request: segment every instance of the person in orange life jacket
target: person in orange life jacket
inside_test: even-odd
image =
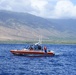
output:
[[[44,48],[45,53],[47,53],[47,47],[45,45]]]

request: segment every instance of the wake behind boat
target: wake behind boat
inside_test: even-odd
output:
[[[35,43],[37,44],[31,45],[27,48],[20,50],[10,50],[11,53],[15,55],[26,56],[54,56],[55,55],[54,52],[53,52],[49,50],[48,50],[46,46],[42,47],[39,43]]]

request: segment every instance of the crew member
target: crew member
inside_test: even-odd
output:
[[[33,47],[31,45],[29,49],[32,50],[33,50]]]
[[[45,53],[47,53],[47,47],[45,45],[44,48]]]

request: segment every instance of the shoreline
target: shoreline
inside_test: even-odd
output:
[[[20,41],[14,40],[16,41],[0,41],[0,44],[31,44],[39,42],[37,41]],[[68,41],[70,42],[64,41],[65,42],[60,41],[56,42],[58,41],[52,41],[54,42],[48,41],[42,41],[42,44],[66,44],[64,45],[70,44],[68,45],[72,44],[76,44],[76,41]]]

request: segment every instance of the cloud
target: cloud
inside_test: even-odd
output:
[[[47,17],[52,17],[49,15],[52,15],[52,12],[54,8],[55,2],[53,2],[58,0],[31,0],[31,7],[35,10],[30,13],[40,16],[49,18]]]
[[[31,3],[30,0],[1,0],[0,3],[0,9],[7,10],[15,11],[20,12],[27,12],[25,11],[29,12],[31,9],[31,5],[30,7]],[[9,8],[10,8],[10,9],[9,10]]]
[[[9,10],[19,12],[27,12],[38,16],[50,18],[75,18],[76,16],[76,5],[71,1],[73,0],[0,0],[0,10]]]
[[[36,8],[36,10],[37,12],[34,11],[35,13],[34,14],[38,15],[43,17],[47,17],[47,18],[76,18],[76,4],[74,4],[72,1],[74,1],[74,0],[36,0],[37,1],[35,4],[35,5],[37,5],[38,8]],[[33,1],[33,0],[32,0]],[[37,4],[36,3],[37,3]],[[41,5],[40,5],[41,4]],[[36,6],[35,7],[36,7]]]
[[[76,5],[74,5],[71,1],[67,0],[63,0],[65,1],[58,1],[55,7],[54,11],[54,15],[59,18],[62,17],[66,17],[71,18],[72,17],[76,17]]]
[[[45,6],[47,5],[47,1],[45,0],[31,0],[31,5],[32,9],[33,9],[35,10],[31,12],[34,14],[38,14],[36,15],[40,14],[38,15],[43,15],[43,14],[45,10]]]

